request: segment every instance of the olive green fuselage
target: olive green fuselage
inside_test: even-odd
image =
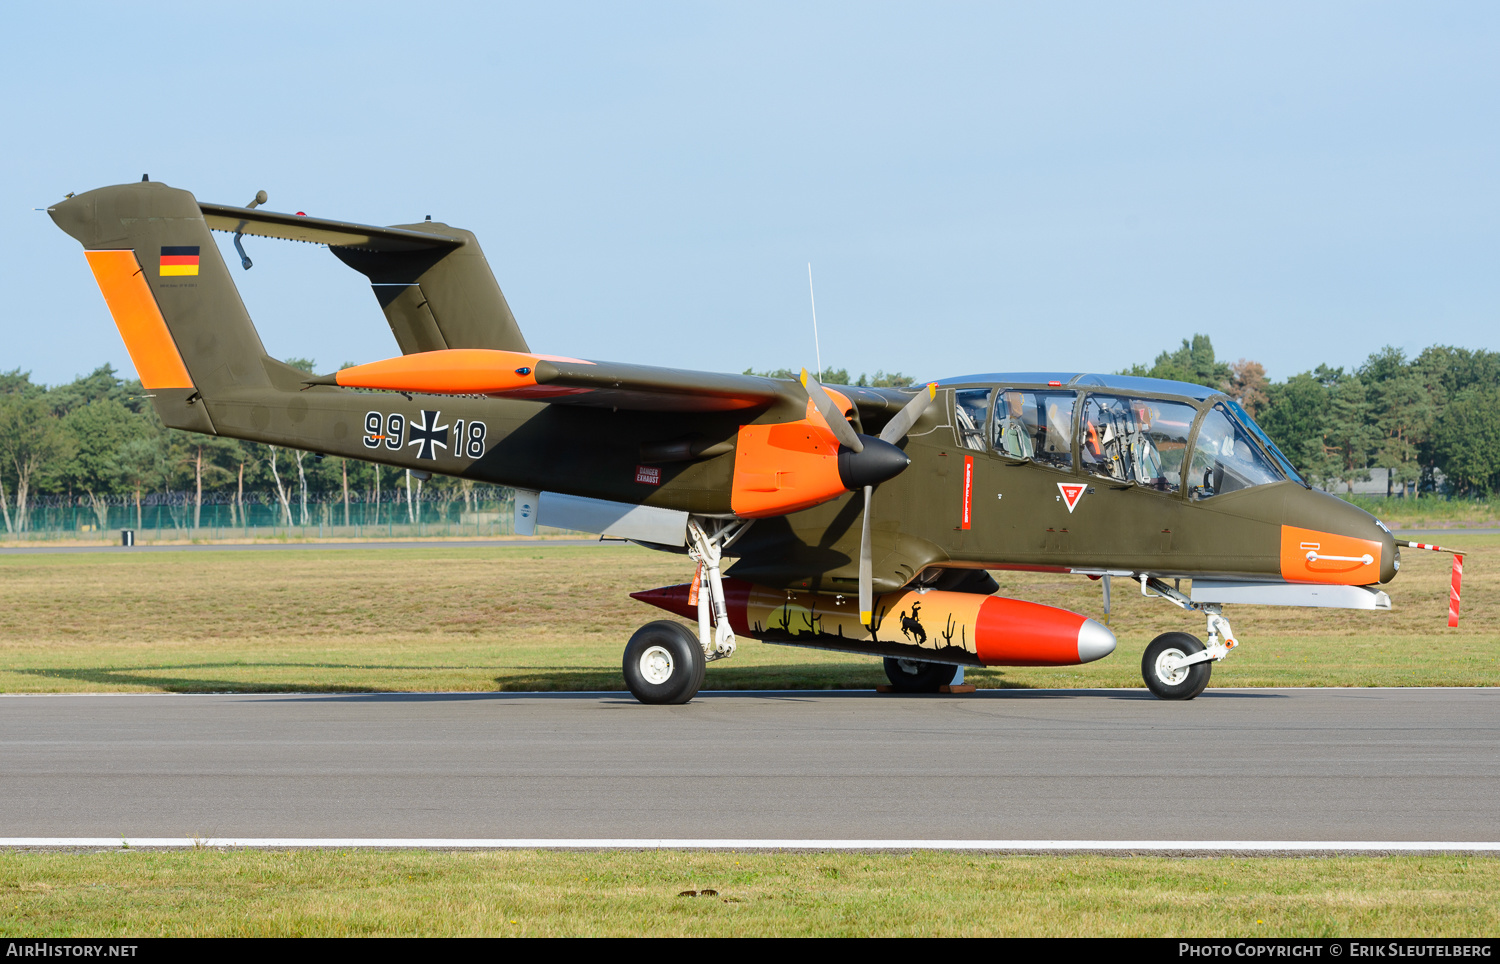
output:
[[[891,592],[928,567],[994,568],[1029,567],[1150,572],[1163,575],[1279,575],[1282,525],[1391,541],[1368,514],[1334,497],[1288,481],[1242,489],[1202,501],[958,446],[951,424],[951,393],[946,390],[901,445],[913,462],[904,472],[874,489],[872,524],[876,587]],[[700,460],[654,461],[642,455],[657,444],[685,438],[732,444],[742,423],[787,421],[802,414],[786,405],[722,413],[631,412],[477,397],[416,395],[316,387],[304,390],[256,390],[200,401],[219,434],[499,484],[675,509],[710,516],[730,517],[735,451]],[[846,592],[856,585],[862,494],[852,492],[810,509],[759,521],[734,548],[736,576],[761,584]],[[1087,486],[1070,510],[1058,483]],[[1394,575],[1392,550],[1382,564],[1382,582]],[[970,472],[968,526],[963,525],[966,472]],[[423,434],[436,435],[433,445],[423,446]],[[402,437],[389,431],[395,415]]]
[[[551,402],[482,396],[363,391],[309,382],[308,374],[268,357],[210,232],[212,228],[330,245],[344,262],[366,274],[404,353],[464,350],[524,351],[528,348],[472,234],[436,222],[386,228],[198,203],[189,192],[148,182],[102,188],[62,200],[48,209],[55,222],[81,244],[154,404],[167,426],[506,485],[722,517],[733,516],[742,426],[810,420],[809,396],[797,382],[573,361],[603,374],[586,390],[633,403],[617,410],[559,388]],[[874,489],[870,517],[874,589],[893,592],[927,569],[1030,567],[1179,575],[1281,576],[1290,527],[1368,542],[1381,583],[1395,575],[1395,541],[1363,511],[1269,471],[1237,488],[1191,479],[1188,465],[1139,464],[1135,484],[1085,472],[1082,444],[1110,444],[1082,414],[1093,393],[1117,407],[1155,402],[1175,413],[1174,458],[1188,459],[1212,410],[1230,405],[1224,397],[1192,386],[1141,379],[1113,385],[1095,376],[997,376],[943,382],[934,402],[899,441],[911,464]],[[864,495],[850,491],[801,511],[761,518],[732,548],[731,575],[767,586],[851,593],[856,586]],[[999,393],[1010,387],[1012,401],[1029,393],[1034,420],[1043,396],[1052,403],[1030,459],[1000,454]],[[875,434],[911,397],[896,390],[846,389],[854,429]],[[740,477],[775,477],[781,468],[761,450],[744,458]],[[1274,447],[1262,436],[1219,447],[1271,460]],[[992,400],[990,409],[960,408],[959,395]]]

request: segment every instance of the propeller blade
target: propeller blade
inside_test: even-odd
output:
[[[871,502],[873,495],[873,486],[865,486],[864,491],[864,504],[862,514],[862,529],[858,576],[858,588],[861,623],[869,628],[873,620],[873,602],[871,540]]]
[[[863,452],[864,446],[852,426],[817,379],[803,368],[800,380],[806,391],[840,443],[856,453]]]
[[[879,436],[881,440],[894,444],[904,437],[934,399],[936,394],[936,383],[929,383],[900,410],[882,430]]]

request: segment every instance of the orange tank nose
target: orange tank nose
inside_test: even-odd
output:
[[[1116,638],[1111,630],[1095,620],[1070,611],[1031,602],[1000,597],[987,597],[980,608],[976,639],[980,661],[985,665],[1036,666],[1079,664],[1094,661],[1112,653],[1116,645]]]

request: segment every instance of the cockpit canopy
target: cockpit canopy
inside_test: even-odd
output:
[[[1201,385],[1133,376],[1031,372],[979,375],[945,380],[938,384],[954,389],[954,425],[959,445],[1012,460],[1027,460],[1062,470],[1201,500],[1238,490],[1289,479],[1307,485],[1292,465],[1240,405],[1222,393]]]

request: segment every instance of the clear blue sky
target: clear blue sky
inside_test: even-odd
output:
[[[1500,302],[1500,6],[1492,3],[1258,3],[790,4],[26,4],[8,10],[0,66],[0,256],[7,296],[0,364],[54,384],[105,363],[134,372],[76,245],[37,211],[67,193],[152,176],[211,201],[243,204],[264,188],[272,208],[382,224],[433,218],[475,230],[534,350],[714,370],[813,365],[806,264],[813,263],[824,364],[929,377],[1007,369],[1117,370],[1203,331],[1225,358],[1258,358],[1277,379],[1325,362],[1350,367],[1387,342],[1414,351],[1436,342],[1496,350]],[[272,354],[315,358],[321,370],[396,354],[394,342],[363,280],[319,247],[249,241],[256,268],[234,274]]]

